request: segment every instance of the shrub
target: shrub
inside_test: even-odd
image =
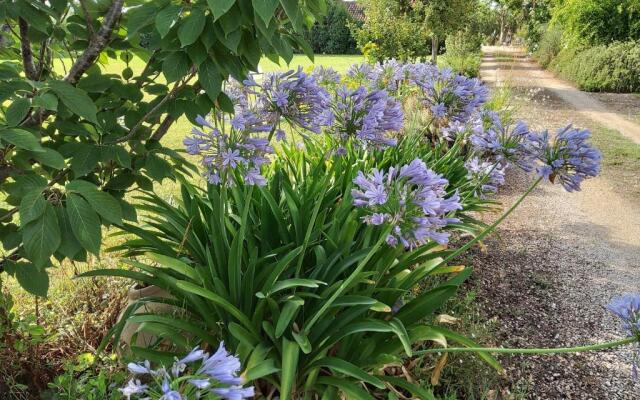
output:
[[[427,56],[430,52],[431,43],[428,33],[423,25],[412,20],[411,16],[400,11],[398,3],[394,0],[370,0],[365,3],[365,20],[361,28],[356,30],[356,37],[358,45],[362,51],[370,43],[376,44],[377,62],[385,59],[394,58],[401,60],[408,60]]]
[[[535,52],[535,56],[540,64],[545,68],[549,66],[549,65],[562,49],[563,48],[562,33],[561,27],[557,25],[547,25],[542,36],[537,51]]]
[[[314,25],[311,30],[304,34],[310,44],[314,52],[320,54],[357,54],[359,51],[356,41],[352,33],[352,29],[357,29],[360,23],[352,18],[343,4],[339,1],[328,1],[328,10],[326,16]]]
[[[571,46],[608,44],[615,41],[623,41],[640,39],[640,2],[636,0],[570,0],[564,2],[554,10],[553,21],[557,22],[564,27],[565,38]]]
[[[582,50],[569,49],[563,50],[551,64],[552,68],[562,77],[574,82],[580,89],[588,91],[631,92],[640,91],[640,42],[615,43],[608,45],[596,46]]]
[[[446,52],[443,58],[443,64],[460,74],[470,77],[477,77],[479,73],[482,55],[481,56],[482,37],[480,34],[467,31],[460,31],[456,33],[449,35],[446,40]]]

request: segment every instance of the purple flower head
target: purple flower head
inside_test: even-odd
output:
[[[240,362],[238,358],[228,353],[222,341],[217,351],[211,356],[205,357],[201,366],[198,372],[202,374],[207,375],[226,385],[241,385],[243,380],[237,375],[241,367]]]
[[[531,147],[530,132],[528,126],[523,122],[518,122],[513,126],[504,126],[500,120],[496,113],[488,111],[481,114],[482,122],[477,125],[470,137],[471,142],[475,152],[494,163],[507,164],[514,164],[526,171],[531,171],[532,169],[534,155]]]
[[[636,336],[638,340],[638,349],[634,352],[632,370],[633,379],[638,379],[638,363],[640,360],[640,293],[634,294],[627,294],[613,299],[607,307],[607,309],[622,320],[623,328],[625,332],[632,336]]]
[[[236,175],[234,171],[239,169],[251,178],[243,182],[248,185],[265,185],[267,180],[258,178],[260,167],[269,163],[269,157],[275,152],[264,135],[265,131],[269,131],[273,128],[263,122],[255,113],[246,108],[237,108],[236,113],[230,124],[230,129],[226,129],[224,132],[215,127],[209,132],[205,132],[197,128],[193,128],[192,136],[185,138],[184,142],[190,154],[201,156],[201,164],[207,168],[203,174],[209,183],[217,185],[222,183],[228,185],[235,184]],[[205,128],[213,125],[199,117],[200,122],[206,122]],[[247,171],[253,171],[249,175]]]
[[[371,225],[386,225],[392,229],[385,242],[391,247],[400,244],[408,248],[415,248],[432,240],[442,244],[448,243],[449,234],[441,231],[449,224],[459,222],[456,218],[447,217],[450,212],[461,209],[460,200],[457,193],[447,198],[445,189],[449,182],[426,167],[425,163],[419,158],[399,168],[392,167],[386,172],[373,169],[372,174],[366,175],[360,171],[354,181],[355,187],[351,192],[354,206],[363,208],[367,211],[362,221]]]
[[[140,394],[144,394],[148,388],[148,385],[142,384],[140,380],[134,380],[132,379],[128,381],[127,385],[119,389],[118,389],[126,398],[128,400],[130,399],[132,395]]]
[[[243,379],[238,376],[238,372],[241,368],[239,359],[229,354],[222,343],[216,353],[212,356],[197,347],[184,357],[175,361],[172,367],[167,371],[163,366],[153,371],[149,362],[137,363],[131,363],[128,368],[135,374],[151,374],[154,378],[148,385],[144,385],[138,380],[130,380],[127,385],[119,389],[127,399],[135,398],[140,400],[154,398],[161,400],[178,400],[194,398],[194,390],[197,390],[197,398],[208,398],[212,395],[226,399],[244,399],[254,396],[253,387],[241,387]]]
[[[446,69],[438,71],[433,68],[423,66],[411,72],[410,81],[415,83],[420,90],[423,104],[432,112],[433,118],[440,123],[454,121],[467,122],[474,114],[478,112],[488,99],[488,89],[480,80],[455,74]]]
[[[404,78],[404,70],[402,65],[395,59],[389,59],[380,64],[376,64],[368,75],[368,78],[371,84],[372,89],[377,90],[385,90],[389,92],[394,92],[398,90],[402,81]]]
[[[161,386],[162,391],[163,395],[158,399],[161,400],[182,400],[182,397],[180,393],[176,391],[171,389],[169,380],[168,379],[164,379]]]
[[[335,120],[331,132],[335,134],[339,141],[343,142],[354,138],[359,145],[377,148],[396,145],[396,140],[388,135],[403,128],[404,116],[399,102],[391,97],[384,91],[369,91],[363,87],[350,91],[344,86],[337,89],[334,101],[332,105]]]
[[[369,82],[369,77],[373,70],[373,66],[369,64],[364,62],[363,63],[351,65],[347,71],[346,76],[353,82],[358,86],[362,86]]]
[[[313,69],[311,75],[319,85],[329,88],[333,88],[334,87],[341,82],[340,74],[331,67],[318,66]]]
[[[467,177],[469,181],[476,188],[476,192],[474,195],[484,198],[485,195],[489,193],[495,194],[499,187],[505,184],[505,173],[506,167],[499,164],[492,163],[487,161],[483,161],[477,157],[473,157],[465,162],[465,166],[468,172]]]
[[[213,389],[213,392],[219,396],[223,399],[228,400],[241,400],[246,398],[250,398],[254,396],[254,387],[249,387],[245,388],[237,386],[232,386],[227,388],[221,388]]]
[[[579,191],[580,185],[585,179],[597,176],[600,170],[600,165],[602,157],[600,152],[589,144],[590,132],[586,130],[580,130],[570,125],[560,130],[552,139],[548,132],[530,134],[532,152],[542,164],[537,170],[538,174],[555,184],[557,179],[568,192]]]
[[[298,71],[290,71],[283,73],[266,74],[261,85],[254,81],[246,82],[251,94],[255,96],[259,112],[270,125],[275,126],[283,119],[293,125],[318,133],[322,127],[331,123],[331,116],[327,114],[330,97],[327,91],[317,83],[313,76],[307,75],[299,67]]]

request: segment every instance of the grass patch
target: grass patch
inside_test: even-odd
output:
[[[600,149],[603,155],[603,175],[608,179],[616,186],[620,187],[620,193],[631,196],[636,199],[640,198],[640,146],[622,135],[617,131],[600,126],[592,131],[592,140],[595,146]]]
[[[261,72],[271,72],[292,69],[296,69],[300,66],[305,70],[309,69],[314,66],[318,66],[331,67],[339,73],[345,73],[350,66],[355,63],[360,63],[364,61],[364,57],[360,55],[316,55],[313,62],[304,55],[294,55],[293,59],[288,65],[282,60],[279,65],[265,58],[260,63],[260,68]]]

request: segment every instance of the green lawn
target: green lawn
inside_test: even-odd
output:
[[[280,65],[274,63],[267,59],[263,59],[260,63],[261,72],[270,72],[289,69],[297,69],[299,65],[306,70],[313,66],[318,66],[331,67],[341,73],[345,73],[349,66],[355,63],[360,63],[364,61],[364,57],[360,55],[316,55],[314,61],[303,55],[294,55],[294,56],[291,62],[288,66],[282,61]]]

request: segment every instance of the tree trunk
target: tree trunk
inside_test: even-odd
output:
[[[504,40],[505,22],[505,18],[506,20],[504,13],[501,14],[500,23],[500,32],[499,45],[502,45]]]
[[[437,35],[433,35],[432,38],[432,63],[437,66],[437,60],[439,48],[439,39]]]

